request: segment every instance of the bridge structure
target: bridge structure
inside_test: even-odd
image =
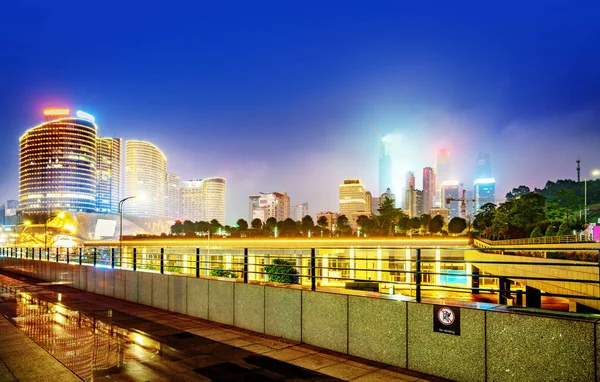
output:
[[[52,249],[34,248],[0,248],[0,269],[70,286],[74,288],[266,334],[453,380],[477,381],[494,380],[596,380],[600,374],[597,339],[600,328],[599,315],[519,309],[507,303],[524,288],[524,306],[544,296],[558,296],[593,308],[599,299],[598,263],[507,255],[517,249],[538,252],[564,250],[599,251],[597,243],[565,247],[543,246],[533,248],[499,246],[480,241],[468,242],[466,238],[376,239],[195,239],[158,239],[124,240],[120,251],[118,242],[87,242],[85,247]],[[456,315],[458,330],[440,326],[440,311],[448,308]],[[485,303],[481,296],[491,297]]]

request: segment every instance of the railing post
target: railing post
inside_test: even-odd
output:
[[[49,263],[50,259],[50,249],[48,248],[44,249],[46,250],[46,259]]]
[[[164,274],[164,248],[161,248],[160,253],[160,273],[163,274]]]
[[[312,291],[316,291],[316,252],[315,248],[311,248],[311,260],[310,264],[311,280],[311,289]]]
[[[114,269],[115,267],[115,248],[111,248],[111,268]]]
[[[68,247],[66,250],[66,263],[69,264],[70,258],[70,251]]]
[[[421,301],[421,253],[421,249],[417,247],[416,252],[416,271],[415,275],[416,289],[416,300],[419,304]]]
[[[82,260],[83,248],[80,247],[79,250],[79,265],[82,265]]]
[[[248,283],[248,248],[244,248],[244,255],[243,274],[243,281],[244,283]]]
[[[200,249],[198,248],[196,248],[196,261],[195,265],[196,273],[196,278],[199,278],[200,276]]]
[[[39,261],[43,260],[42,259],[42,249],[40,246],[39,251]]]
[[[56,249],[56,260],[57,264],[59,262],[59,258],[60,252],[58,246]]]
[[[28,259],[29,252],[29,248],[25,248],[25,259]]]
[[[97,259],[97,248],[94,248],[93,253],[93,266],[96,267]]]
[[[137,267],[137,249],[135,248],[133,248],[133,260],[132,258],[133,264],[133,271],[136,271]]]

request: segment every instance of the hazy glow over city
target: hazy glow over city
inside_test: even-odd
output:
[[[100,9],[74,1],[61,7],[7,3],[4,11],[15,16],[1,24],[2,40],[0,120],[2,124],[0,183],[0,200],[18,199],[18,138],[28,129],[43,122],[42,110],[48,107],[84,110],[94,116],[101,136],[150,141],[166,155],[169,170],[185,180],[219,176],[227,178],[227,221],[247,217],[248,195],[275,191],[288,193],[292,204],[309,202],[309,213],[338,209],[338,186],[346,178],[360,178],[368,189],[378,193],[378,161],[380,139],[371,126],[389,140],[395,192],[401,191],[406,171],[415,171],[417,189],[422,187],[422,167],[434,166],[435,149],[449,148],[452,177],[472,188],[478,152],[489,152],[498,198],[521,184],[541,188],[547,180],[576,178],[575,159],[581,159],[582,177],[598,177],[591,171],[600,167],[600,153],[593,143],[600,142],[600,88],[598,3],[589,2],[572,6],[555,4],[510,6],[484,13],[479,3],[426,5],[386,3],[367,8],[363,4],[331,3],[200,5],[169,9],[120,4],[118,13],[108,3]],[[94,28],[76,28],[53,20],[82,18]],[[160,18],[162,27],[150,27],[151,21]]]

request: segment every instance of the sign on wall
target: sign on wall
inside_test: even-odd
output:
[[[434,331],[435,332],[448,334],[460,336],[460,307],[451,307],[440,305],[434,305],[433,313]]]

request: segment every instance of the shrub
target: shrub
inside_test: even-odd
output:
[[[293,267],[293,263],[287,261],[283,259],[274,259],[271,265],[266,265],[263,270],[267,273],[268,281],[275,282],[285,283],[290,284],[298,284],[299,280],[298,271]]]
[[[543,235],[541,229],[539,227],[535,227],[531,233],[530,236],[530,238],[535,238],[544,236]]]
[[[237,278],[237,274],[236,272],[232,272],[228,270],[223,269],[223,265],[218,267],[210,270],[209,276],[219,277],[236,278]]]

